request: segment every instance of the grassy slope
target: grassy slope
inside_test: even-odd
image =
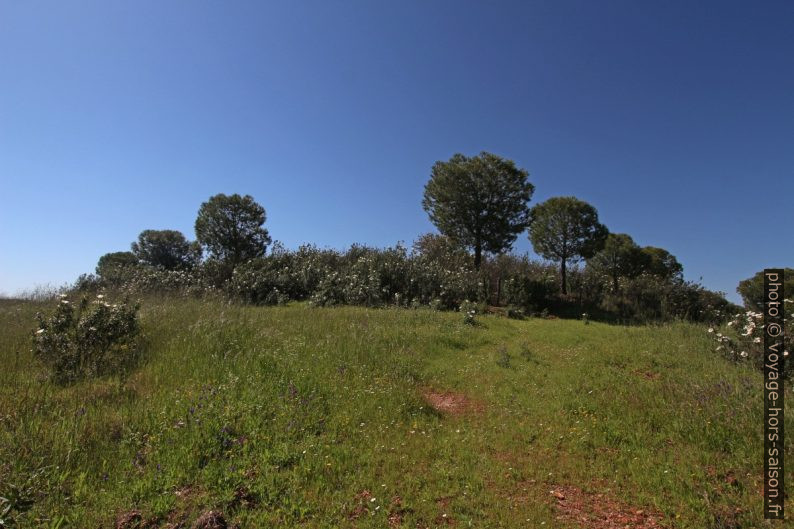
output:
[[[135,509],[160,524],[192,520],[207,508],[219,509],[241,526],[385,527],[389,515],[399,514],[405,527],[441,525],[451,518],[461,527],[560,527],[548,490],[561,484],[610,495],[637,508],[660,510],[672,528],[730,527],[731,519],[747,527],[761,527],[761,377],[751,370],[731,365],[714,355],[703,328],[683,324],[633,328],[557,320],[516,321],[486,316],[478,327],[464,326],[460,314],[394,310],[235,307],[205,301],[145,302],[142,315],[147,344],[147,360],[126,383],[103,379],[60,389],[47,383],[29,353],[35,303],[2,302],[0,313],[0,496],[10,496],[17,506],[33,501],[26,513],[11,512],[23,527],[42,525],[63,515],[76,527],[112,526],[118,513]],[[462,392],[479,404],[477,412],[443,417],[422,400],[422,391],[431,388]],[[794,432],[791,413],[787,414],[787,429]],[[794,456],[788,441],[788,469]]]

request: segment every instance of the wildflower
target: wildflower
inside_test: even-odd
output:
[[[788,351],[784,351],[783,354],[784,357],[786,357],[790,354],[789,353]]]
[[[62,298],[61,303],[64,304],[68,305],[70,302],[67,300],[63,299]]]
[[[713,333],[714,331],[714,329],[710,327],[707,332],[709,333]]]
[[[104,295],[100,294],[96,296],[98,300],[99,298],[100,300],[104,298]]]
[[[36,331],[36,335],[37,334],[39,335],[44,333],[45,331],[45,329],[40,329]]]
[[[749,354],[745,351],[742,351],[740,354],[741,357],[746,358],[748,355]]]
[[[61,294],[58,296],[62,299],[64,299],[68,296],[65,294]]]
[[[761,342],[761,338],[759,337],[755,337],[753,340],[754,343],[759,343]]]

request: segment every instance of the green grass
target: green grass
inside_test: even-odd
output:
[[[627,327],[575,321],[478,317],[479,326],[464,325],[462,314],[391,309],[283,307],[259,308],[186,300],[147,300],[141,313],[146,346],[143,363],[127,381],[101,379],[64,387],[52,385],[29,351],[35,313],[48,305],[0,301],[0,492],[13,506],[6,518],[23,527],[113,527],[119,514],[139,509],[143,522],[155,527],[187,525],[208,509],[221,510],[228,521],[243,527],[387,527],[390,514],[405,527],[442,526],[450,520],[462,527],[561,527],[549,490],[556,486],[574,486],[588,492],[603,493],[637,509],[654,509],[664,513],[666,526],[697,529],[762,526],[761,374],[717,357],[704,328],[687,324]],[[428,388],[459,392],[477,404],[467,413],[455,416],[436,412],[421,397]],[[786,445],[789,470],[794,456],[790,440]],[[793,414],[786,414],[787,430],[794,433]]]

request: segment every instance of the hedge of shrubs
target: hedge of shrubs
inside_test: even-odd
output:
[[[488,258],[477,271],[470,256],[432,240],[430,244],[417,244],[410,250],[401,244],[383,249],[355,245],[344,252],[307,245],[291,251],[277,243],[267,256],[247,261],[233,269],[221,262],[210,259],[190,270],[166,270],[140,265],[126,265],[104,270],[101,276],[88,275],[80,277],[75,286],[78,291],[95,292],[106,289],[126,294],[162,294],[190,296],[223,296],[239,302],[262,305],[284,304],[290,301],[305,301],[315,306],[346,305],[424,307],[455,311],[466,301],[506,307],[509,314],[553,314],[565,317],[579,317],[585,312],[595,319],[618,321],[652,321],[676,319],[719,323],[741,309],[726,301],[723,296],[678,278],[664,279],[646,273],[622,281],[616,293],[610,279],[587,267],[569,269],[570,293],[561,296],[557,267],[510,254]]]

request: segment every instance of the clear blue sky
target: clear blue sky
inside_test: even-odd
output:
[[[432,164],[459,152],[471,155],[487,150],[513,159],[528,171],[536,189],[533,204],[555,195],[575,195],[594,204],[610,231],[630,233],[639,244],[666,247],[684,264],[686,276],[737,299],[735,284],[765,266],[794,266],[791,206],[794,193],[794,2],[590,1],[503,2],[419,1],[379,2],[101,1],[0,2],[0,292],[10,293],[42,283],[60,284],[92,270],[101,253],[126,249],[142,229],[179,229],[192,238],[194,218],[201,202],[217,192],[250,194],[266,208],[271,235],[292,248],[305,241],[338,248],[357,242],[383,246],[433,229],[419,203]],[[531,248],[524,235],[514,248],[521,253]]]

